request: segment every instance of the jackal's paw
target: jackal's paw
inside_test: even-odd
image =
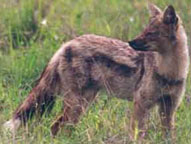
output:
[[[11,132],[11,133],[15,133],[18,128],[20,127],[21,123],[22,122],[18,119],[10,119],[9,121],[5,122],[3,126],[5,130]]]

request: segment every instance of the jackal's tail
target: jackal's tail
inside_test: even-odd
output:
[[[6,128],[13,132],[21,125],[21,123],[25,124],[26,123],[28,119],[32,118],[35,112],[36,113],[41,116],[45,111],[45,110],[49,111],[52,109],[54,102],[55,99],[54,94],[58,92],[59,90],[60,77],[58,71],[58,63],[55,62],[55,63],[50,64],[45,68],[40,77],[36,85],[31,91],[28,96],[24,101],[16,110],[13,115],[12,119],[7,122],[4,124],[5,128]]]

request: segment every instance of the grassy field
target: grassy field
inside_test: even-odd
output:
[[[143,28],[148,22],[148,17],[147,2],[136,0],[45,0],[1,0],[0,9],[0,100],[0,144],[8,144],[12,143],[19,144],[109,144],[129,144],[128,133],[129,120],[132,110],[132,103],[123,100],[115,99],[108,99],[104,93],[101,93],[77,126],[73,129],[71,135],[68,135],[63,131],[53,140],[50,135],[50,126],[54,118],[61,108],[61,99],[59,96],[53,110],[48,117],[44,116],[41,120],[32,119],[25,128],[21,128],[14,138],[2,129],[2,124],[11,117],[12,113],[19,104],[24,100],[28,93],[32,88],[46,64],[55,51],[59,48],[62,43],[82,34],[88,33],[92,33],[120,39],[124,41],[128,41],[141,32]],[[191,77],[189,76],[187,82],[187,87],[185,96],[176,116],[177,140],[178,144],[191,144],[191,82]],[[191,0],[180,1],[168,0],[150,0],[163,9],[169,4],[173,4],[182,19],[188,35],[189,44],[191,39]],[[156,108],[152,112],[148,124],[149,130],[144,142],[147,144],[161,144],[169,143],[169,140],[163,141],[160,123]]]

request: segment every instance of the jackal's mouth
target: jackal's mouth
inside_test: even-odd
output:
[[[137,39],[133,40],[128,42],[131,47],[136,50],[143,51],[148,51],[149,49],[148,50],[149,47],[145,41]]]

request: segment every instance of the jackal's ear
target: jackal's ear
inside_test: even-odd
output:
[[[163,12],[159,9],[161,8],[159,8],[155,5],[150,3],[149,2],[148,7],[151,17],[155,17],[155,16],[160,14]]]
[[[176,25],[178,21],[178,18],[177,18],[175,10],[173,6],[171,5],[169,5],[164,12],[163,18],[163,22],[166,24],[175,24]]]

